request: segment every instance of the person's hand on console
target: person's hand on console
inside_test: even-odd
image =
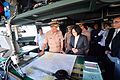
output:
[[[110,50],[106,50],[105,53],[106,54],[111,54],[111,51]]]
[[[60,53],[65,54],[67,54],[62,50],[61,49]]]
[[[44,51],[42,51],[37,55],[42,56],[44,53]]]
[[[72,51],[75,53],[79,52],[78,51],[78,49],[72,48]]]

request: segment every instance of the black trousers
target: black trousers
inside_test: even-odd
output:
[[[106,56],[108,55],[103,55],[105,56],[101,59],[103,59],[102,62],[103,64],[102,65],[104,66],[105,70],[104,76],[104,80],[115,80],[114,75],[115,63],[114,62],[110,62],[112,61]]]

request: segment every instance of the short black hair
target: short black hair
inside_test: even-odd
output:
[[[80,35],[82,31],[82,29],[78,26],[80,25],[75,25],[72,27],[72,31],[74,29],[77,33],[77,35]]]
[[[40,29],[42,32],[42,27],[38,25],[36,25],[37,31],[38,34],[39,32]]]
[[[111,17],[114,19],[120,17],[120,15],[116,15]]]
[[[82,24],[86,30],[88,30],[88,26],[84,23],[85,24]]]

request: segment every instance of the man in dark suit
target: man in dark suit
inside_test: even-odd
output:
[[[107,65],[107,68],[108,74],[111,74],[107,76],[112,76],[113,74],[112,73],[114,72],[114,76],[115,80],[120,80],[120,16],[113,19],[113,28],[109,30],[108,36],[107,36],[105,44],[106,46],[106,52],[105,52],[107,55],[107,59],[108,57],[107,61],[108,61],[106,65]],[[113,80],[111,77],[109,80]]]

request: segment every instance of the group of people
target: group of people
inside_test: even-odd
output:
[[[79,25],[71,25],[67,27],[68,31],[65,35],[64,38],[65,49],[65,53],[72,54],[82,55],[86,55],[87,53],[87,51],[89,48],[90,32],[87,33],[87,30],[84,28],[88,26],[81,25],[77,24]]]
[[[78,26],[80,25],[74,25],[66,27],[68,28],[68,32],[66,33],[64,37],[63,36],[61,31],[59,30],[58,29],[59,25],[60,26],[57,22],[53,22],[50,26],[51,28],[52,29],[45,34],[43,34],[42,28],[38,28],[38,33],[35,39],[36,44],[40,46],[40,53],[39,53],[40,55],[44,54],[45,49],[48,45],[49,49],[49,52],[58,53],[62,53],[73,54],[80,55],[78,54],[84,55],[87,49],[88,51],[89,47],[89,43],[88,40],[86,36],[82,34],[82,29]],[[65,50],[63,49],[65,46]]]
[[[38,30],[40,34],[38,34],[35,40],[36,42],[40,47],[40,51],[39,55],[43,55],[44,54],[44,50],[48,47],[49,47],[49,52],[58,53],[78,55],[85,55],[90,56],[88,55],[97,56],[98,58],[98,60],[100,60],[105,64],[107,75],[108,77],[104,80],[119,80],[120,78],[120,67],[119,69],[120,63],[120,28],[120,16],[113,18],[113,22],[110,29],[107,24],[107,27],[105,24],[104,29],[101,29],[101,26],[95,24],[93,30],[91,31],[89,31],[88,26],[84,23],[79,23],[75,25],[71,25],[67,26],[67,33],[66,31],[64,38],[62,34],[62,33],[58,28],[60,25],[58,23],[54,22],[50,25],[51,29],[50,31],[49,31],[45,34],[43,34],[42,28],[38,28],[40,29]],[[115,75],[115,76],[112,75],[116,74]],[[43,39],[40,39],[41,38]]]

